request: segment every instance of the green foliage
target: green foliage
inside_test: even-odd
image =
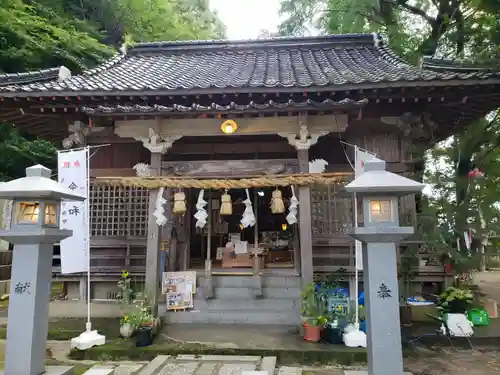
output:
[[[21,136],[16,129],[9,125],[5,124],[0,124],[0,181],[4,181],[25,176],[25,168],[37,164],[43,164],[49,168],[54,169],[56,165],[56,148],[52,143],[38,139],[29,140]]]
[[[428,152],[426,157],[428,166],[439,166],[426,169],[424,180],[432,186],[432,193],[427,199],[427,203],[424,207],[435,226],[438,230],[431,233],[430,237],[438,247],[440,253],[450,252],[455,271],[461,273],[473,269],[484,267],[484,260],[478,262],[478,253],[487,252],[484,248],[491,236],[496,237],[500,231],[498,197],[500,193],[500,170],[498,163],[500,156],[500,118],[497,113],[488,119],[482,119],[474,123],[448,141],[439,143]],[[469,229],[473,230],[472,252],[466,252],[463,233]],[[471,178],[468,173],[478,167],[484,174],[484,178]]]
[[[474,297],[471,291],[457,288],[453,287],[448,287],[444,292],[439,295],[438,303],[438,307],[442,308],[444,312],[453,312],[454,308],[453,304],[454,305],[461,305],[460,307],[466,308],[472,305]]]
[[[131,287],[131,277],[130,279],[129,274],[126,270],[122,270],[119,281],[118,280],[117,285],[120,290],[120,291],[117,296],[121,303],[130,304],[132,301],[134,292],[132,288]]]
[[[280,26],[281,35],[298,35],[306,33],[311,27],[327,33],[385,32],[388,36],[391,46],[401,55],[414,62],[421,56],[438,53],[449,57],[458,56],[492,57],[491,53],[499,53],[500,27],[497,17],[500,12],[500,3],[496,0],[338,0],[281,0],[281,14],[286,18]]]
[[[319,325],[325,319],[324,314],[326,310],[326,304],[324,299],[317,293],[316,285],[315,283],[311,283],[306,285],[301,293],[301,315],[308,319],[308,323],[312,325]]]

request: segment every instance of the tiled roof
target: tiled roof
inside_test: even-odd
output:
[[[430,57],[424,57],[422,65],[423,68],[435,71],[449,72],[468,73],[492,73],[492,75],[500,76],[500,73],[495,71],[490,67],[485,66],[472,63],[468,61],[455,60],[451,59],[445,59]]]
[[[59,74],[60,68],[53,68],[49,69],[41,70],[27,72],[23,73],[0,74],[0,87],[5,86],[9,86],[26,84],[33,83],[40,83],[44,81],[52,81],[58,78]]]
[[[191,112],[212,112],[210,111],[223,112],[242,111],[250,109],[264,110],[267,109],[294,109],[309,108],[328,109],[341,108],[345,110],[352,110],[362,108],[368,104],[368,100],[364,99],[357,101],[347,98],[340,101],[335,101],[328,99],[319,102],[308,99],[301,102],[296,102],[292,100],[281,102],[271,100],[263,104],[256,103],[252,101],[248,104],[244,105],[237,104],[233,102],[228,105],[220,105],[214,102],[209,106],[194,104],[190,106],[176,105],[171,106],[157,105],[133,105],[101,106],[93,107],[83,106],[80,110],[88,115],[103,114],[113,114],[117,113],[122,114],[140,113],[145,114],[154,114],[178,112],[182,113]]]
[[[118,55],[99,67],[63,80],[0,87],[0,95],[13,95],[17,93],[47,95],[108,95],[112,93],[126,93],[131,95],[145,93],[182,94],[255,91],[270,89],[305,89],[326,88],[339,89],[380,83],[413,82],[444,80],[466,80],[470,78],[481,79],[489,78],[493,74],[486,72],[438,72],[409,65],[391,51],[380,36],[373,34],[351,34],[300,38],[277,38],[248,41],[184,41],[138,44],[129,49],[127,53]]]

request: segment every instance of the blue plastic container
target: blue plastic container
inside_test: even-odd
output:
[[[366,334],[366,320],[364,320],[360,322],[360,330]]]

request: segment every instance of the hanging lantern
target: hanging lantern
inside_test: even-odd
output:
[[[285,212],[285,208],[284,203],[282,198],[282,194],[280,190],[276,188],[277,189],[272,192],[271,207],[271,212],[274,214],[280,214]]]
[[[221,125],[221,129],[223,133],[229,135],[229,134],[233,134],[237,130],[238,126],[236,122],[232,120],[225,120]]]
[[[231,196],[229,195],[227,190],[225,190],[225,193],[221,196],[221,200],[220,215],[223,216],[228,215],[232,215],[232,203]]]
[[[174,200],[173,213],[176,214],[181,215],[185,214],[187,210],[186,201],[186,196],[184,192],[181,191],[174,194]]]

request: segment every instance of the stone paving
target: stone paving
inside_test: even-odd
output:
[[[102,374],[111,375],[302,375],[302,368],[287,366],[276,368],[276,357],[242,356],[208,355],[203,356],[187,355],[178,355],[177,357],[173,356],[158,356],[147,365],[133,366],[129,364],[125,364],[115,367],[107,365],[97,365],[88,370],[84,375],[98,375]]]

